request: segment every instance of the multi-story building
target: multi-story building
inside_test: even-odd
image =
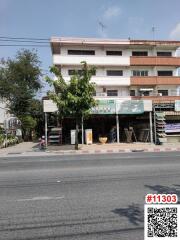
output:
[[[4,127],[4,121],[11,115],[8,113],[8,109],[6,107],[6,103],[2,101],[0,101],[0,127],[4,128],[2,127]]]
[[[61,69],[62,76],[68,81],[75,70],[81,70],[81,61],[86,61],[88,65],[96,66],[96,72],[92,79],[92,81],[96,83],[96,99],[108,99],[131,100],[152,100],[153,104],[157,104],[156,107],[160,104],[171,104],[171,112],[174,112],[174,104],[176,100],[180,100],[180,77],[178,72],[180,65],[180,57],[178,57],[178,49],[180,46],[180,41],[166,41],[130,40],[79,38],[65,38],[51,37],[51,45],[53,57],[53,63]],[[132,121],[132,116],[126,114],[126,117],[132,124],[132,125],[137,123],[137,116]],[[160,107],[166,109],[166,105]]]

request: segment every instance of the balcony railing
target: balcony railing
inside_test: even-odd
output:
[[[149,93],[148,97],[147,95],[140,94],[142,95],[136,96],[132,96],[131,98],[135,100],[152,100],[154,102],[174,102],[176,100],[180,100],[180,93],[174,90],[172,90],[168,92],[168,96],[164,95],[161,94],[156,91],[149,92]]]
[[[137,86],[139,85],[143,86],[142,85],[146,86],[149,85],[180,85],[180,77],[176,76],[143,76],[145,77],[138,76],[134,76],[130,78],[131,85]]]
[[[157,92],[159,91],[149,91],[149,95],[143,94],[143,92],[139,91],[139,95],[138,93],[137,97],[144,97],[149,96],[147,97],[151,96],[160,97],[164,97],[173,96],[171,97],[176,96],[180,96],[180,92],[179,92],[176,90],[169,90],[168,92],[168,96],[166,95],[162,95],[164,94]]]
[[[130,65],[135,66],[178,66],[176,67],[180,66],[180,57],[165,57],[149,56],[145,57],[143,56],[139,57],[131,56],[130,59]]]
[[[106,92],[104,93],[100,92],[96,92],[96,95],[95,93],[94,98],[98,99],[101,98],[116,98],[120,99],[118,98],[123,99],[127,99],[127,100],[131,99],[131,96],[127,94],[128,95],[120,96],[122,95],[114,96],[108,96]]]
[[[131,98],[131,99],[138,100],[152,100],[154,102],[172,102],[172,103],[176,100],[180,100],[180,96],[134,96],[132,97]]]
[[[161,98],[172,97],[176,97],[180,98],[180,92],[179,92],[175,90],[169,90],[168,95],[169,96],[165,95],[161,94],[163,93],[159,93],[156,91],[149,91],[149,95],[146,95],[148,91],[147,92],[143,94],[144,93],[140,91],[139,90],[138,95],[132,96],[130,96],[130,93],[127,93],[127,95],[109,96],[108,96],[106,92],[102,93],[104,92],[95,92],[97,93],[93,96],[96,98],[132,98],[130,97],[137,98],[149,98],[154,97]]]

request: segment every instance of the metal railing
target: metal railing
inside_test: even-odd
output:
[[[180,96],[180,91],[174,90],[168,90],[168,95],[163,95],[163,93],[158,93],[158,91],[150,91],[148,96],[146,93],[144,93],[139,91],[135,96],[131,96],[133,97],[137,97],[150,96],[156,97],[154,96],[158,97],[156,96],[160,97],[163,96],[161,97],[165,96],[163,97],[168,96],[166,97],[171,96]],[[99,92],[95,92],[97,93],[93,96],[96,97],[101,98],[101,97],[105,98],[103,97],[107,98],[105,97],[109,98],[107,97],[120,98],[118,97],[122,98],[125,97],[123,98],[131,97],[130,94],[130,92],[126,95],[110,96],[106,94],[108,93],[104,92],[105,93]]]

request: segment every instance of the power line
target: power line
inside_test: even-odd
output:
[[[0,46],[10,46],[15,47],[13,46],[27,47],[50,47],[50,45],[36,45],[30,44],[32,45],[28,44],[23,44],[25,45],[21,44],[0,44]]]
[[[26,40],[35,40],[48,41],[51,39],[49,38],[36,38],[22,37],[12,37],[0,36],[0,39],[13,39]]]
[[[41,44],[48,43],[50,42],[46,41],[48,42],[42,41],[28,40],[20,40],[6,39],[1,39],[0,37],[0,41],[3,42],[23,42],[21,43],[25,42],[36,43],[41,43],[39,44],[43,43]]]

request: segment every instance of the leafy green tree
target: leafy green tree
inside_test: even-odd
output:
[[[25,140],[30,140],[28,139],[32,138],[32,132],[35,128],[37,124],[36,118],[35,120],[32,116],[28,115],[23,115],[25,116],[21,116],[20,121],[21,119],[22,127],[23,131]]]
[[[1,59],[0,72],[0,98],[5,99],[10,112],[21,119],[25,116],[32,115],[32,102],[37,92],[41,88],[41,84],[40,80],[41,76],[40,62],[36,52],[24,49],[18,52],[14,60],[9,58],[6,60]]]
[[[54,92],[49,92],[48,94],[49,98],[53,100],[56,103],[59,110],[59,116],[62,118],[70,116],[76,118],[76,130],[75,145],[75,149],[78,149],[78,134],[79,124],[82,118],[83,117],[87,117],[90,113],[90,109],[96,105],[96,101],[93,97],[95,90],[95,84],[90,81],[95,69],[94,67],[89,67],[86,62],[82,62],[82,69],[81,73],[75,72],[68,83],[63,78],[59,69],[54,66],[50,68],[51,73],[54,73],[56,77],[56,80],[46,77],[46,81],[52,86],[54,87]]]

